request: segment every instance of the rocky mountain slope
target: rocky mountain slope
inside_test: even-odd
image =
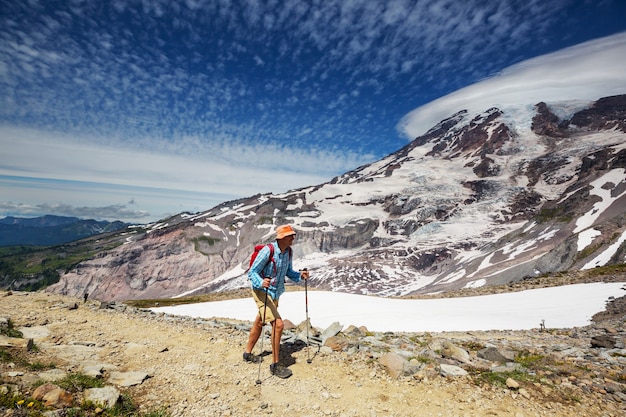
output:
[[[100,300],[116,300],[163,297],[228,290],[248,285],[244,273],[253,245],[273,239],[275,226],[290,222],[299,231],[294,250],[294,267],[312,270],[311,286],[347,292],[391,296],[433,293],[516,281],[554,271],[586,269],[626,261],[626,95],[600,98],[595,102],[540,103],[504,109],[490,108],[480,114],[456,113],[390,156],[318,185],[277,195],[263,194],[224,203],[200,214],[183,213],[143,229],[128,229],[125,244],[99,253],[65,272],[50,291],[79,297],[86,292]]]

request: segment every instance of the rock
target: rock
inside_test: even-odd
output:
[[[521,364],[508,362],[504,365],[499,365],[491,367],[490,370],[492,372],[496,372],[503,373],[517,371],[521,369],[522,368]]]
[[[34,344],[33,339],[17,338],[0,335],[0,347],[17,347],[29,351],[33,348]]]
[[[90,341],[73,341],[68,344],[73,345],[74,345],[90,347],[94,347],[96,346],[96,342]]]
[[[445,377],[455,377],[464,376],[468,375],[468,372],[461,368],[455,365],[444,364],[440,364],[440,374]]]
[[[98,378],[102,377],[103,369],[104,371],[104,366],[102,365],[85,365],[87,366],[83,366],[83,368],[82,372],[89,377]]]
[[[518,392],[520,392],[518,393],[527,400],[531,398],[531,396],[529,392],[525,389],[524,388],[520,388]]]
[[[67,376],[66,372],[59,369],[52,369],[47,371],[41,372],[37,374],[40,379],[44,381],[51,382],[57,381],[61,380]]]
[[[379,364],[381,364],[392,378],[398,378],[401,376],[407,376],[416,374],[419,369],[419,367],[411,364],[403,357],[401,355],[394,353],[388,353],[381,356],[378,360]]]
[[[613,336],[607,334],[592,337],[591,342],[591,348],[606,348],[611,349],[615,348],[617,341]]]
[[[47,383],[36,388],[33,394],[33,398],[39,401],[42,401],[46,407],[60,408],[69,407],[73,404],[73,398],[72,394],[56,385]]]
[[[358,327],[351,325],[350,324],[343,332],[343,333],[352,337],[361,337],[365,336],[366,333],[367,335],[367,330],[364,326]]]
[[[285,319],[283,320],[284,326],[284,330],[292,330],[298,327],[291,321],[287,319]]]
[[[120,393],[115,387],[109,386],[101,388],[96,388],[86,389],[84,393],[84,399],[88,401],[92,401],[94,403],[107,408],[111,408],[116,405],[120,398]]]
[[[487,361],[494,362],[505,363],[511,361],[503,355],[497,348],[493,347],[487,347],[477,352],[477,356],[482,359],[489,360]]]
[[[509,377],[506,381],[506,386],[509,388],[514,389],[518,389],[520,386],[518,382],[513,379]]]
[[[130,371],[128,372],[111,372],[111,373],[108,379],[109,382],[115,385],[123,387],[128,387],[140,384],[151,375],[147,372],[143,371]]]
[[[449,358],[462,363],[466,364],[471,362],[470,359],[469,353],[465,350],[457,346],[448,340],[444,340],[442,343],[441,353],[443,357]]]
[[[53,384],[47,383],[42,385],[41,385],[34,390],[32,395],[35,400],[37,400],[41,401],[46,393],[56,388],[58,388],[59,387]]]
[[[334,351],[341,351],[347,348],[351,345],[350,340],[344,337],[340,336],[332,336],[328,338],[327,338],[323,345],[329,347]]]
[[[343,328],[343,327],[340,323],[336,322],[332,324],[324,330],[323,330],[321,334],[321,338],[322,344],[325,344],[326,340],[330,337],[337,335]]]
[[[36,341],[44,339],[50,336],[51,333],[47,326],[34,326],[30,327],[21,327],[18,329],[22,334],[24,338],[28,338],[32,339]]]

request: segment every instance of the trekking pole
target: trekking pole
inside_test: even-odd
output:
[[[260,385],[262,381],[261,381],[260,377],[261,373],[261,367],[263,350],[264,329],[266,316],[266,312],[268,295],[268,290],[269,289],[265,288],[264,307],[263,311],[262,324],[261,333],[260,337],[261,337],[260,353],[259,357],[261,360],[259,360],[258,377],[256,381],[256,385]]]
[[[305,303],[306,319],[307,341],[307,363],[311,363],[312,361],[310,357],[309,340],[309,327],[308,306],[308,279],[305,279]],[[307,268],[304,268],[303,271],[307,271]]]

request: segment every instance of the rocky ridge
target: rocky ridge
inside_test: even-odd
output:
[[[38,347],[38,351],[27,353],[29,360],[57,364],[54,370],[34,372],[10,363],[0,363],[0,390],[22,389],[32,393],[31,384],[38,378],[53,382],[68,372],[83,372],[103,378],[112,393],[125,393],[135,398],[145,411],[164,406],[172,416],[238,416],[261,415],[340,416],[400,416],[429,415],[534,417],[583,415],[593,417],[622,416],[626,411],[626,324],[623,298],[609,303],[607,311],[588,326],[571,329],[536,329],[525,331],[418,333],[371,333],[367,329],[340,325],[315,330],[315,337],[324,343],[307,348],[300,338],[304,324],[289,327],[284,336],[280,360],[295,372],[292,378],[283,381],[269,375],[266,362],[260,367],[244,363],[241,357],[250,323],[223,319],[201,319],[168,316],[118,303],[103,303],[44,293],[15,293],[1,298],[0,317],[8,318]],[[261,385],[255,382],[260,375]]]

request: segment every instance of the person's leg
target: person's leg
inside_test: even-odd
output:
[[[283,319],[278,318],[272,322],[272,347],[273,359],[272,363],[279,363],[280,343],[284,326]]]
[[[266,323],[274,320],[271,307],[271,306],[275,305],[268,300],[266,292],[263,290],[252,290],[252,295],[258,309],[258,313],[250,330],[249,336],[243,356],[245,361],[257,363],[262,361],[263,351],[258,356],[253,354],[252,351],[263,331],[263,322],[262,317],[265,316]]]
[[[273,360],[270,366],[270,370],[272,374],[280,378],[288,378],[292,375],[292,371],[283,366],[279,365],[280,351],[280,343],[284,326],[284,321],[279,317],[272,322],[272,334],[271,338],[272,346]]]
[[[258,314],[251,328],[248,341],[245,350],[246,353],[251,353],[262,332],[262,322],[261,318]]]

